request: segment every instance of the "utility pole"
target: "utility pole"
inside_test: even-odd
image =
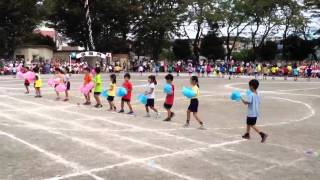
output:
[[[89,0],[85,0],[85,4],[84,7],[86,11],[86,18],[89,34],[89,43],[90,41],[88,48],[89,46],[89,50],[95,50],[95,46],[93,41],[92,30],[92,24],[91,24],[92,22],[90,14],[90,4]]]

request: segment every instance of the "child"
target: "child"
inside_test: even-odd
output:
[[[166,121],[171,121],[172,117],[174,117],[175,113],[171,111],[172,105],[173,107],[174,97],[174,93],[173,76],[170,74],[169,74],[165,76],[166,82],[166,83],[171,85],[172,92],[170,93],[172,94],[167,94],[164,105],[164,107],[166,110],[168,115],[166,119],[163,120]]]
[[[38,73],[35,77],[34,88],[35,88],[36,96],[34,97],[39,98],[43,97],[41,96],[41,92],[40,88],[42,87],[42,81],[39,76]]]
[[[69,93],[71,85],[70,82],[70,74],[68,74],[68,70],[66,74],[64,77],[64,82],[66,86],[65,97],[64,101],[67,102],[65,101],[69,101]]]
[[[297,81],[298,80],[299,72],[298,67],[295,65],[294,64],[293,71],[294,81]]]
[[[242,102],[246,105],[248,105],[247,120],[247,132],[241,137],[245,139],[250,139],[250,130],[251,128],[255,130],[256,132],[260,134],[261,138],[262,138],[261,143],[264,143],[266,140],[268,136],[268,135],[262,132],[255,126],[256,124],[257,119],[259,116],[260,100],[257,90],[259,86],[259,81],[255,79],[249,82],[250,91],[253,92],[248,95],[247,100],[245,100],[241,97]]]
[[[85,86],[91,82],[92,80],[92,75],[90,73],[90,69],[91,68],[87,67],[84,69],[85,76],[84,77],[84,83],[83,85]],[[91,105],[90,97],[91,91],[87,94],[84,94],[84,95],[86,102],[82,104],[85,105]]]
[[[185,125],[184,126],[185,128],[189,127],[190,121],[190,117],[192,111],[194,118],[198,121],[200,125],[199,129],[204,130],[204,125],[203,123],[198,116],[198,107],[199,103],[198,98],[200,93],[199,88],[199,84],[198,77],[196,76],[192,76],[190,80],[191,85],[193,90],[195,94],[195,96],[191,98],[190,104],[187,111],[187,120]]]
[[[140,76],[142,76],[144,69],[142,65],[140,65],[138,69],[139,73],[140,71]]]
[[[149,108],[153,110],[153,111],[157,113],[157,118],[160,117],[160,113],[158,111],[154,106],[155,100],[155,87],[157,84],[156,77],[154,75],[150,75],[148,78],[149,85],[148,83],[147,88],[147,92],[146,90],[145,94],[147,97],[147,104],[145,105],[146,111],[147,113],[145,117],[151,117],[149,112]]]
[[[129,110],[130,110],[128,114],[131,115],[135,114],[134,113],[130,102],[131,100],[132,88],[133,88],[131,83],[130,80],[131,77],[129,73],[126,73],[124,76],[124,80],[125,80],[122,86],[127,89],[127,95],[123,97],[122,96],[121,103],[121,111],[120,109],[119,113],[124,113],[124,103],[126,102],[127,106],[128,104]]]
[[[64,76],[63,71],[59,68],[55,68],[55,74],[54,78],[56,81],[55,88],[60,84],[64,83]],[[55,90],[57,97],[56,99],[57,101],[60,100],[60,94],[59,92]]]
[[[116,107],[114,103],[114,98],[116,94],[116,76],[115,74],[111,74],[110,77],[111,82],[109,86],[108,93],[108,95],[107,99],[110,107],[109,111],[116,111]]]
[[[24,84],[24,85],[26,89],[26,90],[25,94],[29,94],[30,93],[29,89],[30,83],[28,79],[25,79]],[[26,67],[24,73],[25,73],[29,71],[29,67]]]
[[[95,86],[94,91],[94,97],[96,101],[95,109],[96,108],[101,108],[103,107],[101,102],[100,95],[103,90],[103,87],[101,75],[100,73],[101,71],[99,67],[96,67],[95,70],[96,76],[95,74],[94,81]]]
[[[307,70],[307,75],[308,81],[311,81],[312,71],[311,65],[310,66],[309,65],[307,69],[306,72]]]

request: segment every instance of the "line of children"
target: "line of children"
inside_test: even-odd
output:
[[[268,135],[260,130],[256,126],[257,120],[260,114],[259,112],[260,106],[260,98],[258,94],[257,90],[259,86],[259,81],[255,79],[249,82],[249,86],[251,93],[248,94],[246,100],[241,96],[241,101],[248,106],[247,117],[247,126],[246,133],[241,137],[245,139],[250,139],[250,130],[252,129],[256,131],[261,137],[261,142],[263,143],[267,140]],[[186,122],[184,126],[186,128],[190,126],[191,112],[195,119],[201,126],[197,129],[205,130],[203,121],[199,119],[198,113],[200,89],[198,77],[193,75],[190,79],[190,84],[195,95],[191,98],[189,106],[187,110],[187,118]],[[150,113],[149,109],[153,110],[157,115],[157,117],[160,117],[160,112],[154,107],[155,101],[155,90],[157,83],[155,75],[149,75],[147,89],[144,94],[147,96],[147,103],[145,106],[147,114],[146,117],[150,117]],[[170,73],[164,77],[167,84],[171,85],[172,92],[167,94],[165,99],[164,106],[167,112],[167,116],[163,121],[171,121],[175,114],[171,109],[174,103],[174,96],[175,88],[173,82],[173,77]],[[133,115],[134,114],[131,104],[131,99],[133,87],[132,83],[130,81],[131,77],[129,73],[124,74],[124,80],[122,87],[126,88],[127,93],[121,100],[121,108],[119,113],[124,113],[124,104],[126,103],[129,109],[128,115]],[[101,95],[103,85],[99,66],[95,70],[94,85],[95,83],[94,92],[94,96],[97,103],[95,106],[97,108],[101,108],[102,104],[100,98],[100,93]],[[109,84],[108,95],[107,99],[110,106],[110,111],[116,111],[116,107],[114,103],[114,98],[116,94],[116,75],[111,73],[110,77],[111,83]],[[66,84],[68,91],[70,88],[70,83],[69,79],[66,79],[62,70],[57,68],[55,72],[55,78],[59,78],[59,81]],[[42,86],[42,82],[39,73],[35,71],[36,75],[34,85],[36,93],[36,97],[42,97],[40,89]],[[85,69],[84,85],[89,84],[92,80],[89,67]],[[85,105],[90,105],[90,92],[84,95],[86,100]],[[57,92],[57,100],[59,97],[59,92]],[[65,97],[68,98],[67,92]]]

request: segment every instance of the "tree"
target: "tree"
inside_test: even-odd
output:
[[[286,40],[290,32],[295,31],[297,31],[305,26],[306,20],[302,13],[305,8],[295,0],[282,0],[284,1],[279,1],[279,5],[281,16],[282,22],[280,23],[284,26],[283,33],[283,41],[287,41]],[[283,59],[285,59],[287,58],[285,50],[286,48],[286,43],[283,43],[283,50],[282,55],[283,53]]]
[[[251,50],[246,50],[248,49],[244,50],[243,50],[239,52],[233,52],[232,54],[232,58],[238,61],[243,61],[247,62],[252,61],[254,60],[253,53],[253,51]]]
[[[45,45],[49,46],[53,48],[57,48],[56,47],[55,43],[52,38],[48,36],[44,36],[40,34],[37,34],[31,33],[27,35],[22,39],[22,40],[24,44],[37,45]]]
[[[173,52],[176,58],[184,60],[188,60],[186,59],[190,58],[191,54],[192,54],[190,45],[190,41],[186,39],[178,39],[174,41],[173,46]]]
[[[111,0],[90,0],[90,13],[92,21],[92,32],[94,43],[97,51],[116,50],[123,49],[127,51],[128,47],[119,47],[120,44],[127,45],[127,37],[132,29],[132,24],[136,19],[141,10],[141,6],[138,0],[119,0],[115,1]],[[89,42],[89,31],[86,18],[86,12],[84,6],[85,0],[78,1],[70,0],[44,0],[44,6],[47,13],[48,25],[54,28],[71,39],[71,45],[76,45],[84,47],[87,51],[90,47]]]
[[[291,60],[303,60],[309,56],[309,54],[315,53],[314,52],[314,43],[313,45],[312,41],[304,40],[299,37],[296,35],[291,35],[286,39],[285,39],[283,43],[285,48],[284,50],[286,57],[287,57]]]
[[[238,39],[245,29],[250,23],[249,18],[246,14],[246,9],[248,8],[246,2],[242,0],[233,0],[227,1],[223,0],[219,0],[216,6],[216,11],[212,14],[211,14],[207,17],[213,22],[217,22],[221,28],[225,29],[223,30],[225,31],[220,31],[223,36],[226,36],[225,41],[227,53],[226,52],[227,60],[229,61],[232,53],[238,40]]]
[[[277,44],[275,42],[271,41],[265,41],[267,42],[263,44],[259,47],[258,47],[256,51],[259,59],[266,61],[269,61],[274,60],[277,52]]]
[[[278,28],[280,24],[280,20],[277,14],[278,9],[277,4],[278,0],[248,0],[247,3],[249,5],[246,11],[247,14],[250,18],[251,24],[250,22],[249,30],[251,38],[251,41],[254,58],[257,54],[256,50],[260,48],[264,45],[265,41],[269,35],[274,33],[274,31]]]
[[[214,9],[212,5],[212,1],[208,0],[190,0],[186,3],[188,3],[188,8],[189,6],[187,13],[184,17],[186,21],[185,22],[183,27],[184,35],[188,38],[191,43],[192,41],[192,48],[194,59],[193,59],[195,64],[199,63],[200,49],[199,45],[203,34],[203,30],[205,27],[207,20],[207,15],[214,12]],[[195,27],[194,28],[194,32],[196,32],[194,37],[190,37],[186,29],[186,27],[190,27],[191,26]]]
[[[37,0],[11,0],[9,1],[0,1],[0,56],[5,55],[3,56],[9,57],[13,54],[15,47],[23,43],[22,40],[24,36],[30,34],[34,29],[40,20],[38,14],[39,16],[39,11],[40,5]]]
[[[150,0],[141,0],[140,3],[142,9],[140,14],[134,25],[134,29],[133,33],[136,37],[137,40],[144,42],[144,44],[152,48],[152,57],[155,61],[159,61],[159,54],[161,53],[163,46],[165,42],[165,39],[170,37],[171,33],[175,33],[180,26],[182,22],[179,17],[186,9],[186,5],[184,1],[178,0],[156,0],[158,1]]]
[[[217,36],[215,33],[211,32],[204,36],[204,37],[201,43],[201,45],[200,49],[201,55],[203,55],[207,57],[209,59],[217,60],[218,59],[224,59],[225,55],[225,51],[223,46],[224,42],[222,38],[217,37]]]

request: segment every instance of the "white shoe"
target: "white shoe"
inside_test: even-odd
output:
[[[187,123],[182,127],[187,128],[190,126],[189,123]]]
[[[148,112],[144,117],[148,118],[151,117],[151,116]]]
[[[207,129],[203,126],[205,125],[201,125],[198,129],[201,130],[205,130]]]
[[[156,118],[161,118],[161,114],[159,113],[157,113]]]

